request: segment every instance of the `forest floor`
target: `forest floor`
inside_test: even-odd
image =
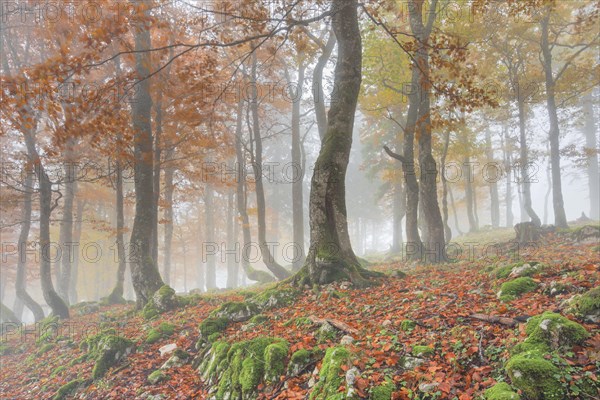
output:
[[[586,341],[563,351],[560,381],[568,398],[579,398],[578,383],[583,376],[596,385],[600,358],[600,325],[582,320],[566,311],[566,300],[577,294],[599,286],[600,254],[597,240],[577,241],[573,231],[546,235],[538,248],[502,255],[463,254],[457,262],[431,266],[416,266],[400,261],[383,263],[370,267],[388,274],[379,285],[364,289],[356,289],[345,283],[304,290],[288,305],[263,311],[263,322],[255,324],[244,322],[230,323],[218,339],[232,343],[264,336],[284,338],[290,344],[288,357],[301,348],[320,354],[343,341],[352,355],[351,365],[342,366],[343,372],[353,365],[360,371],[354,382],[355,394],[362,398],[376,398],[374,389],[386,381],[393,384],[392,399],[477,399],[498,381],[509,381],[505,368],[511,349],[527,337],[525,330],[527,317],[552,310],[582,324],[590,334]],[[76,315],[61,324],[61,334],[42,340],[36,331],[5,334],[1,344],[0,395],[1,399],[52,399],[63,385],[76,379],[87,380],[87,384],[75,389],[68,398],[95,399],[173,399],[208,398],[209,389],[189,362],[166,370],[166,380],[152,385],[146,379],[170,357],[160,355],[159,348],[172,342],[194,357],[201,324],[217,306],[230,301],[243,301],[263,288],[247,288],[197,296],[191,304],[147,321],[131,305],[103,306],[86,315]],[[101,379],[90,381],[95,361],[82,359],[86,352],[78,345],[88,336],[110,327],[136,343],[136,350],[114,367]],[[263,399],[306,399],[320,376],[313,371],[322,364],[321,357],[315,359],[296,377],[282,376],[280,382],[272,385],[259,384],[257,397]],[[531,277],[536,284],[535,289],[518,297],[500,300],[496,295],[503,283],[512,280],[503,267],[519,261],[544,264]],[[149,330],[165,322],[174,324],[174,332],[151,344],[146,343]],[[429,347],[434,350],[428,356],[410,357],[416,345]],[[326,336],[318,326],[324,318],[339,328]],[[492,231],[468,239],[479,243],[490,242],[486,238],[499,238]],[[496,322],[473,318],[474,314],[507,318]],[[344,394],[344,379],[338,392]]]

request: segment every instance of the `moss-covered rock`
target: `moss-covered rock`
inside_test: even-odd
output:
[[[319,376],[319,380],[310,395],[310,400],[325,400],[337,398],[340,394],[339,389],[344,382],[344,366],[349,366],[351,359],[351,354],[344,346],[336,346],[328,349],[323,360]]]
[[[179,307],[181,303],[179,299],[176,295],[174,289],[173,289],[167,285],[163,285],[160,289],[156,291],[148,302],[144,307],[142,311],[142,314],[145,319],[151,319],[162,313],[173,310]]]
[[[546,313],[530,318],[526,327],[527,339],[513,349],[512,353],[515,354],[526,351],[537,350],[541,352],[545,352],[562,348],[569,348],[574,345],[583,343],[589,335],[583,326],[558,314],[550,312],[545,312]]]
[[[58,375],[59,375],[67,369],[67,366],[63,365],[56,367],[52,372],[50,376],[52,378]]]
[[[211,348],[204,357],[198,368],[199,373],[205,381],[212,383],[217,381],[227,361],[227,356],[230,346],[227,342],[217,341],[212,344]]]
[[[300,349],[293,353],[291,357],[290,356],[290,361],[288,365],[288,375],[293,377],[298,375],[310,364],[311,360],[311,352],[305,349]]]
[[[150,329],[145,340],[145,343],[150,344],[152,344],[158,342],[162,337],[163,336],[161,332],[160,332],[156,329]]]
[[[543,358],[540,352],[533,350],[518,354],[510,358],[506,365],[505,369],[511,380],[512,384],[522,392],[528,400],[562,400],[566,398],[565,390],[560,380],[560,370],[549,361]]]
[[[569,304],[569,311],[581,318],[583,318],[592,322],[596,323],[600,322],[600,286],[598,286],[581,295],[575,297]]]
[[[528,277],[521,277],[510,281],[503,283],[498,294],[498,298],[505,300],[509,300],[513,298],[521,296],[522,294],[534,291],[538,285],[532,278]]]
[[[412,349],[412,354],[416,357],[426,357],[431,355],[434,353],[434,349],[428,346],[415,345]]]
[[[514,391],[511,386],[504,382],[501,382],[496,384],[490,388],[486,390],[484,394],[485,400],[520,400],[519,394]]]
[[[212,335],[224,331],[229,323],[229,319],[222,317],[209,317],[202,321],[199,327],[200,333],[203,338],[207,338]]]
[[[255,304],[260,310],[265,310],[287,306],[293,303],[300,293],[298,290],[290,287],[286,287],[282,288],[275,288],[267,290],[257,294],[249,299],[248,302]]]
[[[96,360],[92,373],[92,378],[97,379],[102,378],[108,370],[110,368],[118,363],[122,359],[128,355],[135,347],[133,342],[123,337],[111,334],[103,334],[101,333],[88,340],[86,346],[89,352],[90,357]]]
[[[148,383],[152,384],[153,385],[159,383],[168,379],[168,375],[166,375],[163,371],[159,370],[156,370],[149,375],[147,379]]]
[[[317,331],[316,336],[317,343],[322,344],[328,342],[337,341],[337,337],[339,332],[336,328],[327,322],[324,322]]]
[[[75,379],[65,384],[59,388],[57,392],[53,398],[53,400],[63,400],[72,394],[78,389],[84,385],[84,381],[80,379]]]
[[[264,371],[264,379],[267,384],[273,384],[279,382],[280,377],[285,374],[286,369],[286,365],[285,361],[288,353],[289,347],[288,342],[278,342],[269,345],[265,348],[264,359],[265,364]]]
[[[53,349],[56,345],[53,343],[47,343],[43,345],[42,346],[36,353],[36,356],[39,356],[44,354]]]
[[[253,316],[259,314],[259,309],[254,303],[246,302],[228,302],[223,304],[216,309],[211,312],[210,316],[214,318],[224,318],[230,321],[235,322],[241,322],[249,320]]]
[[[391,382],[385,382],[374,387],[371,392],[371,400],[391,400],[395,387]]]
[[[180,367],[187,363],[190,358],[189,354],[183,350],[179,349],[176,349],[171,356],[160,368],[162,370],[168,369],[176,367]]]

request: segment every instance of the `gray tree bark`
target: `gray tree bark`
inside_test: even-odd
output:
[[[584,129],[586,144],[586,155],[588,182],[589,191],[590,209],[589,214],[591,219],[596,221],[600,219],[600,177],[598,159],[597,132],[596,120],[594,117],[594,102],[592,92],[590,91],[584,96],[583,103],[583,107],[585,116]]]
[[[63,216],[60,225],[60,229],[59,238],[62,248],[60,275],[57,286],[58,292],[62,299],[69,305],[69,291],[72,265],[75,256],[74,252],[73,231],[73,211],[74,200],[77,189],[77,169],[74,160],[74,148],[76,141],[74,138],[68,138],[65,143],[63,164],[65,192],[63,198]]]

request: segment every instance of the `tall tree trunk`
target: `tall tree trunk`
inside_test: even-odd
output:
[[[473,182],[472,170],[471,165],[470,158],[467,154],[463,162],[463,174],[465,178],[465,192],[466,208],[469,225],[469,232],[477,232],[478,228],[475,217],[474,213]]]
[[[446,174],[445,175],[446,160],[448,152],[450,140],[450,131],[446,130],[444,137],[444,144],[442,152],[441,159],[440,163],[442,167],[441,179],[442,183],[442,213],[446,243],[450,243],[452,236],[452,231],[448,223],[448,184]]]
[[[550,196],[552,192],[552,183],[551,170],[550,161],[547,166],[546,170],[547,190],[544,197],[543,225],[547,225],[548,213],[548,201]]]
[[[52,203],[52,193],[51,182],[43,166],[37,150],[33,131],[29,131],[25,133],[25,140],[28,152],[29,161],[34,167],[39,184],[40,201],[39,220],[40,218],[39,231],[40,271],[41,287],[44,299],[50,307],[54,315],[62,319],[69,319],[69,309],[67,305],[57,293],[52,282],[50,248],[50,219],[53,208]]]
[[[77,188],[77,176],[76,165],[74,161],[74,154],[75,138],[68,138],[65,143],[63,169],[64,167],[64,184],[65,190],[63,206],[63,216],[60,225],[60,232],[59,236],[62,249],[60,276],[57,287],[59,295],[69,305],[69,291],[72,265],[76,252],[74,248],[73,237],[73,206]]]
[[[316,162],[311,184],[309,209],[310,219],[310,239],[311,243],[305,266],[294,276],[294,282],[299,285],[323,284],[340,279],[349,279],[357,286],[368,284],[368,277],[372,274],[362,268],[351,246],[348,229],[345,195],[345,178],[352,142],[352,137],[357,100],[361,85],[362,49],[357,13],[357,0],[331,0],[332,24],[338,43],[338,58],[335,70],[334,86],[337,90],[333,92],[326,133]]]
[[[514,217],[512,209],[513,200],[512,187],[512,150],[510,144],[509,132],[506,125],[503,125],[503,137],[504,167],[506,174],[506,192],[505,196],[506,216],[506,227],[512,227],[513,225]]]
[[[32,197],[34,181],[34,174],[29,163],[26,164],[25,171],[24,194],[22,214],[21,229],[19,236],[17,248],[18,248],[18,257],[16,278],[15,287],[16,291],[15,312],[16,317],[20,319],[22,316],[23,304],[33,313],[35,322],[38,322],[44,318],[44,312],[42,308],[26,291],[26,284],[27,277],[26,273],[27,265],[27,253],[28,239],[31,225],[32,205]]]
[[[165,220],[164,241],[164,264],[163,277],[167,285],[170,285],[170,281],[172,265],[171,266],[172,250],[172,245],[174,221],[173,208],[174,178],[175,169],[172,164],[168,164],[165,168],[165,203],[164,216]],[[165,158],[165,162],[172,162],[170,160],[173,154],[173,150],[169,149]]]
[[[139,80],[136,86],[135,100],[132,104],[132,114],[134,137],[134,177],[136,201],[135,213],[130,242],[132,250],[130,265],[133,285],[136,295],[136,303],[138,308],[143,307],[155,292],[164,284],[158,270],[157,260],[153,259],[152,243],[153,227],[153,190],[154,186],[153,177],[153,154],[152,149],[153,143],[151,121],[151,112],[152,102],[150,94],[149,68],[151,64],[150,55],[147,50],[151,48],[150,35],[146,21],[136,22],[135,29],[136,73]],[[142,0],[137,0],[133,2],[143,10],[144,15],[148,16],[147,6]]]
[[[460,228],[457,211],[456,208],[453,193],[451,186],[448,186],[448,193],[450,198],[450,202],[453,214],[455,227],[459,235],[463,235],[464,233]]]
[[[402,221],[406,213],[406,193],[402,184],[402,179],[400,175],[394,177],[393,188],[393,232],[392,245],[390,251],[391,254],[398,254],[402,252],[403,244]]]
[[[550,124],[549,136],[551,168],[552,172],[553,205],[555,220],[555,226],[562,228],[568,228],[562,192],[562,185],[560,163],[560,142],[559,144],[560,133],[555,96],[555,80],[552,69],[552,55],[549,43],[549,29],[550,7],[540,21],[541,27],[541,46],[545,79],[547,107]]]
[[[490,198],[491,226],[495,229],[499,227],[500,219],[500,209],[498,189],[497,183],[500,177],[498,173],[497,164],[494,159],[494,155],[491,134],[488,128],[485,131],[486,155],[488,166],[495,166],[492,168],[487,168],[486,171],[490,172],[494,170],[494,176],[483,176],[489,182]]]
[[[118,262],[117,277],[115,286],[108,298],[111,304],[118,304],[124,302],[124,287],[125,275],[127,264],[127,259],[125,251],[124,236],[125,225],[124,214],[124,197],[123,186],[122,165],[118,155],[115,161],[116,211],[116,243]],[[121,146],[121,135],[117,135],[118,148]]]
[[[198,228],[197,235],[198,239],[197,252],[198,267],[197,272],[197,286],[201,291],[205,291],[205,280],[206,276],[205,271],[205,264],[203,261],[203,255],[202,246],[204,239],[201,237],[204,233],[202,228],[203,226],[202,215],[199,205],[198,207]]]
[[[305,67],[303,51],[298,53],[299,60],[298,77],[295,94],[290,81],[289,97],[293,100],[291,121],[292,129],[292,147],[291,151],[293,168],[299,175],[294,177],[292,184],[293,241],[294,249],[298,249],[298,254],[295,253],[292,264],[293,271],[299,271],[305,261],[304,238],[304,220],[303,197],[304,170],[301,166],[302,162],[300,130],[300,110],[304,83]]]
[[[322,49],[322,52],[318,59],[313,72],[312,88],[313,94],[313,99],[315,107],[315,114],[320,138],[322,142],[326,133],[327,127],[327,118],[323,86],[323,71],[331,55],[336,43],[335,33],[332,30],[325,45]]]
[[[427,43],[432,30],[435,12],[429,13],[429,18],[424,25],[422,12],[423,0],[409,0],[409,14],[411,29],[418,39],[416,57],[412,68],[417,70],[419,77],[419,87],[421,94],[420,99],[417,128],[418,136],[420,176],[419,183],[420,199],[423,205],[424,215],[427,226],[427,243],[424,244],[426,249],[425,257],[434,263],[442,262],[445,258],[445,249],[444,228],[437,197],[437,165],[432,153],[432,139],[430,101],[430,79],[428,47]],[[432,0],[431,6],[432,10],[436,9],[437,0]]]
[[[78,301],[78,296],[77,287],[79,271],[78,269],[79,263],[79,257],[77,253],[73,260],[72,269],[72,273],[70,281],[69,296],[71,304],[76,304]],[[73,237],[75,243],[80,243],[82,230],[83,217],[83,213],[85,208],[86,202],[78,198],[77,202],[75,223]]]
[[[528,148],[526,134],[526,122],[524,97],[520,92],[519,87],[517,92],[518,101],[519,129],[520,137],[520,158],[519,162],[520,166],[520,181],[522,185],[522,189],[523,205],[524,209],[531,220],[536,226],[540,226],[541,222],[538,216],[532,208],[532,204],[530,186],[529,165]]]
[[[214,191],[212,183],[207,183],[204,196],[205,202],[205,249],[206,245],[211,246],[216,246],[215,239],[214,214],[215,213],[213,200],[214,196]],[[206,265],[206,278],[205,282],[207,290],[211,290],[216,288],[216,263],[215,256],[212,251],[205,255]]]
[[[237,172],[236,177],[236,194],[237,208],[241,221],[242,228],[243,246],[241,250],[241,262],[242,268],[245,274],[250,280],[265,283],[275,280],[268,273],[254,269],[250,264],[249,253],[252,244],[249,218],[247,210],[247,186],[246,181],[245,158],[243,154],[242,135],[243,105],[242,99],[239,100],[237,109],[236,132],[235,143]]]
[[[586,144],[585,148],[586,152],[587,169],[589,193],[590,205],[590,210],[589,212],[590,218],[596,221],[600,219],[600,177],[598,159],[597,134],[596,121],[594,117],[594,101],[592,91],[589,91],[584,97],[583,102],[583,106],[585,117],[584,129]]]
[[[235,215],[234,210],[234,193],[232,189],[229,189],[227,195],[227,213],[226,220],[227,226],[226,231],[227,249],[235,249],[236,240],[234,234]],[[227,265],[227,282],[226,287],[230,289],[238,287],[239,264],[237,262],[235,255],[227,253],[226,261]]]
[[[262,259],[266,266],[273,274],[279,280],[285,279],[291,275],[286,269],[277,263],[270,250],[266,238],[266,208],[262,169],[263,165],[262,154],[262,140],[260,128],[258,107],[257,78],[257,59],[256,52],[252,52],[251,81],[251,97],[250,106],[252,117],[252,133],[255,145],[255,153],[253,159],[252,165],[255,178],[255,186],[257,210],[258,238]]]

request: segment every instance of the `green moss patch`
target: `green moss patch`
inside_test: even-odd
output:
[[[600,286],[592,289],[581,295],[574,298],[570,303],[569,311],[582,318],[586,318],[594,322],[600,322]]]
[[[156,370],[149,375],[147,379],[148,383],[153,384],[153,385],[159,383],[168,379],[169,377],[164,372],[160,370]]]
[[[230,321],[235,322],[243,322],[248,320],[255,315],[259,314],[259,308],[255,304],[248,302],[228,302],[223,304],[216,309],[211,312],[210,316],[214,318],[224,318]]]
[[[513,390],[511,386],[504,382],[500,382],[485,391],[485,395],[484,393],[485,400],[520,400],[520,395]]]
[[[351,354],[344,346],[336,346],[328,349],[323,360],[319,376],[319,380],[315,386],[310,396],[310,400],[325,400],[334,398],[339,395],[339,388],[345,382],[343,366],[349,366],[351,359]]]
[[[289,287],[282,288],[275,288],[267,290],[257,294],[249,299],[248,302],[256,305],[260,310],[265,310],[287,306],[293,303],[295,299],[299,296],[300,292],[296,289]]]
[[[417,357],[424,357],[432,355],[434,353],[434,349],[428,346],[423,346],[417,345],[412,347],[412,354]]]
[[[166,285],[157,290],[142,310],[143,317],[148,320],[153,318],[162,313],[173,310],[182,305],[182,303],[175,293],[174,289]]]
[[[80,344],[80,348],[89,352],[87,358],[91,358],[96,361],[92,373],[93,379],[98,379],[103,377],[110,367],[115,365],[122,359],[128,355],[135,347],[133,342],[126,338],[114,334],[114,330],[111,329],[87,338]]]
[[[560,370],[549,361],[543,358],[539,352],[535,351],[528,351],[514,356],[509,360],[505,368],[514,386],[521,390],[527,399],[532,400],[562,400],[566,398],[565,390],[560,380]]]
[[[69,382],[60,387],[57,392],[53,398],[53,400],[63,400],[72,394],[78,389],[83,386],[85,382],[81,379],[77,379]]]
[[[286,368],[286,363],[285,363],[289,348],[288,342],[278,342],[269,345],[265,348],[264,357],[265,366],[264,379],[267,384],[271,384],[279,382],[280,377],[285,374]]]
[[[534,291],[538,285],[532,278],[526,277],[522,277],[503,283],[498,294],[499,299],[509,300],[513,298],[521,296],[522,294]]]
[[[545,312],[543,314],[530,318],[526,327],[526,332],[528,337],[523,343],[516,346],[513,350],[514,354],[521,352],[532,350],[538,350],[542,352],[572,347],[574,345],[583,343],[589,335],[583,326],[558,314],[550,312]]]
[[[288,365],[288,374],[291,376],[296,376],[300,374],[307,366],[311,361],[311,352],[305,349],[300,349],[293,353],[291,357],[290,356],[290,361]]]
[[[384,382],[384,383],[376,386],[372,388],[371,395],[371,400],[391,400],[395,387],[392,383],[388,382]]]
[[[224,331],[229,323],[228,319],[224,317],[209,317],[202,321],[199,327],[200,332],[203,338],[207,338],[216,333],[220,333],[220,332]]]
[[[406,319],[408,320],[403,320],[400,325],[400,329],[406,332],[410,332],[415,329],[416,325],[416,322],[411,320]]]

